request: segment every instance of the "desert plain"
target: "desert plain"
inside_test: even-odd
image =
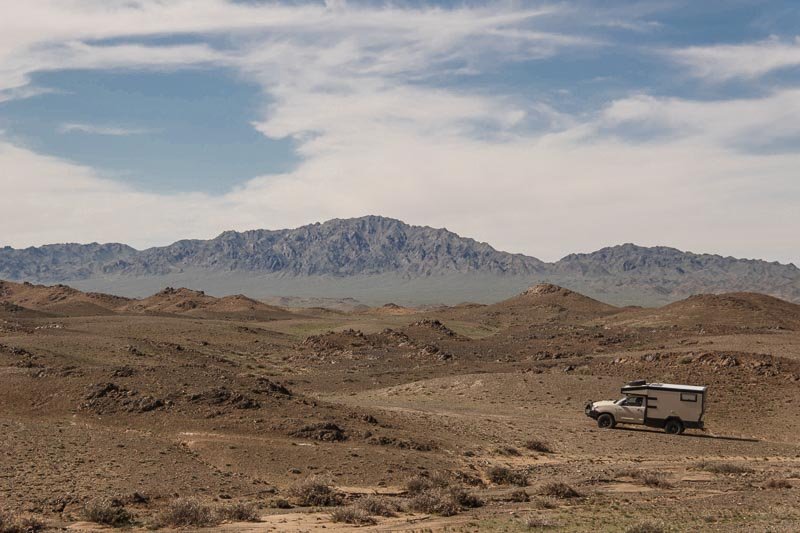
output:
[[[1,282],[0,299],[0,531],[147,529],[227,531],[597,531],[641,533],[667,531],[800,531],[800,305],[753,293],[699,295],[659,308],[615,307],[553,285],[536,285],[516,297],[490,305],[467,304],[416,309],[391,304],[366,309],[280,308],[242,296],[217,298],[189,289],[170,288],[141,300],[78,291],[67,287]],[[671,436],[658,429],[633,426],[601,429],[583,413],[587,400],[619,399],[621,385],[633,379],[709,386],[704,429]]]

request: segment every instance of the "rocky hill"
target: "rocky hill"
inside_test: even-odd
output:
[[[800,305],[758,293],[729,293],[727,294],[698,294],[662,307],[653,309],[626,309],[601,321],[606,325],[636,327],[664,327],[668,328],[687,327],[695,330],[716,333],[740,330],[800,330]]]
[[[0,279],[52,284],[69,283],[77,288],[140,297],[156,292],[167,286],[186,286],[218,296],[241,293],[254,297],[283,296],[325,298],[354,297],[370,305],[392,302],[411,305],[473,301],[493,303],[511,296],[536,283],[553,283],[614,305],[661,305],[699,293],[760,292],[800,303],[800,269],[792,265],[687,252],[665,247],[646,248],[627,243],[586,254],[572,254],[553,264],[531,257],[499,251],[490,246],[443,229],[415,226],[384,217],[372,216],[352,219],[338,219],[287,230],[228,231],[211,240],[182,240],[170,245],[139,251],[122,244],[58,244],[26,249],[0,248]]]
[[[448,320],[457,320],[482,323],[505,327],[516,324],[567,323],[582,323],[588,320],[612,315],[621,311],[621,309],[596,300],[557,285],[543,283],[528,288],[523,292],[511,298],[487,306],[458,306],[436,311],[437,316],[442,316]]]

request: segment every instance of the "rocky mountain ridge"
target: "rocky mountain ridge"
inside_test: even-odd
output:
[[[146,276],[167,274],[189,268],[196,268],[211,271],[235,271],[280,273],[298,276],[324,275],[347,276],[395,272],[411,276],[427,275],[445,272],[483,272],[502,275],[525,275],[542,271],[545,266],[540,260],[522,255],[499,252],[487,244],[464,238],[444,229],[414,226],[389,218],[371,216],[354,219],[338,219],[287,230],[227,231],[211,240],[181,240],[167,246],[138,251],[123,244],[57,244],[19,250],[7,247],[0,250],[0,278],[47,282],[84,279],[100,275]]]
[[[408,225],[398,220],[375,216],[336,220],[284,230],[227,231],[211,240],[182,240],[167,246],[138,250],[123,244],[58,244],[22,249],[0,248],[0,279],[41,283],[78,283],[79,288],[134,295],[138,283],[148,283],[147,290],[158,284],[184,284],[213,293],[228,294],[239,283],[249,296],[306,296],[303,280],[315,280],[313,296],[323,297],[353,296],[362,299],[394,301],[394,294],[405,297],[404,304],[442,302],[452,303],[469,300],[496,301],[536,282],[549,282],[568,287],[603,301],[618,304],[657,305],[680,299],[692,294],[743,291],[759,292],[798,302],[800,298],[800,270],[795,265],[686,252],[666,247],[644,247],[628,244],[610,247],[586,254],[571,254],[552,264],[532,257],[499,251],[488,245],[443,229]],[[430,288],[451,287],[439,295]]]

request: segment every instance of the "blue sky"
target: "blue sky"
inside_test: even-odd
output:
[[[506,249],[549,259],[628,241],[797,263],[800,195],[797,174],[800,139],[800,6],[795,2],[744,1],[674,2],[424,2],[285,2],[40,0],[3,8],[14,15],[0,22],[0,162],[4,175],[0,245],[24,246],[66,241],[123,241],[142,248],[188,237],[207,238],[227,229],[281,228],[337,217],[381,214],[424,225],[442,226]]]
[[[222,69],[194,69],[174,72],[150,72],[71,70],[42,73],[33,77],[33,84],[52,91],[33,98],[14,100],[2,104],[2,127],[7,133],[38,151],[67,159],[96,168],[108,176],[141,189],[164,192],[195,190],[222,193],[254,176],[267,172],[285,172],[296,163],[291,139],[268,139],[252,128],[249,121],[263,103],[259,88]]]

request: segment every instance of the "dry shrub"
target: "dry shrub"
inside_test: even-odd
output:
[[[289,501],[283,498],[277,498],[271,502],[270,506],[274,508],[283,509],[289,509],[293,507]]]
[[[667,478],[666,473],[655,471],[647,471],[628,468],[629,469],[621,469],[616,471],[616,475],[620,477],[629,477],[639,481],[646,486],[654,488],[670,488],[672,485]]]
[[[127,511],[120,501],[115,499],[98,499],[90,502],[85,505],[83,513],[84,518],[89,521],[114,527],[124,527],[132,524],[134,516],[128,511]]]
[[[517,457],[521,455],[521,453],[516,447],[510,446],[503,446],[496,449],[496,453],[501,455]]]
[[[770,489],[789,489],[793,487],[787,480],[783,479],[774,478],[769,480],[768,480],[765,486]]]
[[[167,508],[160,513],[157,520],[157,526],[162,527],[166,526],[177,527],[208,527],[218,525],[221,521],[219,516],[211,506],[205,504],[194,498],[182,498],[171,502]]]
[[[479,507],[484,504],[478,497],[468,492],[459,486],[439,485],[427,487],[420,491],[412,498],[408,505],[409,509],[416,512],[436,514],[444,516],[452,516],[459,513],[462,507]]]
[[[718,474],[739,474],[752,472],[752,469],[746,466],[727,462],[710,462],[704,461],[697,464],[696,468],[701,470]]]
[[[430,476],[417,475],[407,480],[406,487],[408,493],[413,495],[418,494],[433,488],[444,488],[450,486],[451,482],[446,476],[440,473],[436,473]]]
[[[522,519],[522,524],[525,529],[529,529],[533,530],[538,529],[544,529],[553,528],[557,525],[545,518],[540,516],[534,515],[528,515]]]
[[[625,533],[666,533],[667,529],[662,525],[660,523],[652,521],[643,521],[645,522],[640,522],[629,527],[625,530]]]
[[[409,503],[409,508],[414,511],[440,515],[443,516],[452,516],[460,512],[461,506],[447,489],[436,487],[438,488],[429,489],[422,492],[413,497]]]
[[[624,468],[619,468],[614,470],[614,475],[617,477],[628,477],[636,479],[641,474],[641,470],[635,468],[628,467]]]
[[[466,491],[461,485],[456,487],[450,487],[451,496],[464,508],[477,508],[483,506],[483,501],[478,496]]]
[[[0,510],[0,533],[36,533],[45,529],[45,525],[43,521],[31,516],[22,516],[15,513]]]
[[[256,505],[252,503],[237,502],[222,505],[217,508],[217,513],[220,519],[224,521],[247,522],[260,522],[260,514]]]
[[[368,512],[361,508],[353,506],[336,508],[330,515],[333,522],[344,523],[355,525],[373,525],[378,522]]]
[[[578,367],[577,367],[574,372],[579,375],[592,375],[592,370],[590,366],[586,365],[582,365]]]
[[[468,492],[461,486],[448,484],[446,478],[438,477],[421,479],[427,480],[427,484],[415,478],[410,481],[410,485],[415,491],[409,490],[414,496],[409,503],[409,508],[414,511],[449,516],[455,515],[463,508],[469,508],[480,507],[483,503],[480,499]]]
[[[536,507],[543,509],[556,509],[559,505],[558,499],[551,496],[543,496],[545,497],[540,497],[536,499],[535,503]]]
[[[640,472],[636,477],[646,486],[654,488],[671,488],[672,484],[668,480],[666,475],[662,472],[644,472]]]
[[[551,482],[544,485],[540,490],[540,494],[557,498],[564,499],[580,497],[580,494],[574,489],[565,483],[563,482]]]
[[[355,506],[374,516],[390,517],[394,517],[399,509],[395,503],[383,498],[375,496],[367,496],[360,499],[356,502]]]
[[[535,451],[542,453],[553,453],[553,450],[550,445],[546,442],[542,440],[538,439],[529,439],[525,444],[525,446],[528,450]]]
[[[531,499],[528,494],[524,489],[518,489],[511,492],[508,496],[508,500],[514,502],[527,502]]]
[[[500,485],[507,485],[528,486],[528,478],[527,473],[510,469],[506,467],[498,466],[494,466],[487,471],[487,475],[491,482]]]
[[[343,500],[343,495],[335,490],[327,480],[313,476],[289,488],[288,495],[295,500],[295,504],[301,506],[340,506]]]

